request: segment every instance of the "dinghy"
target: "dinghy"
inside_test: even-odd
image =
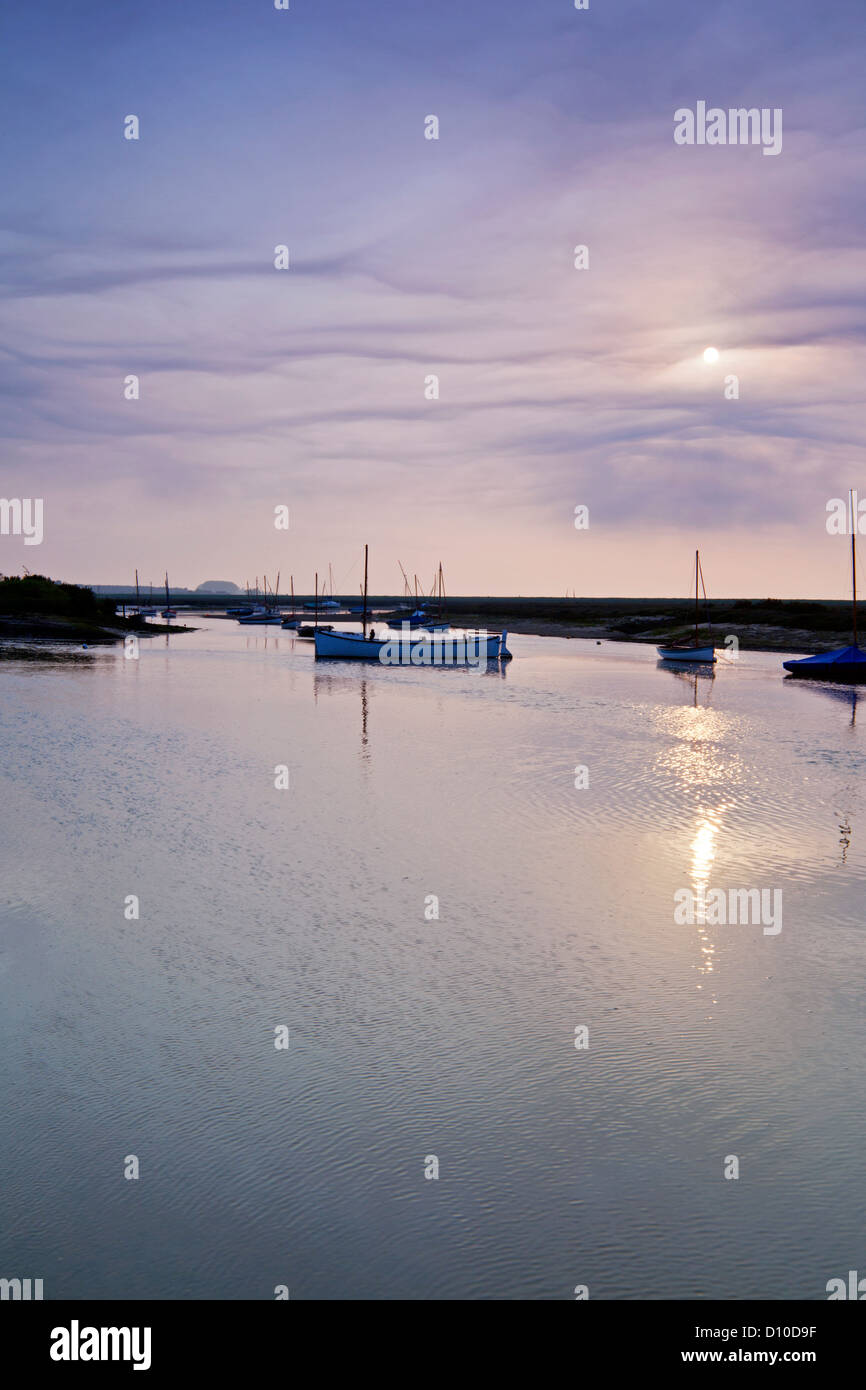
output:
[[[406,625],[401,633],[390,632],[381,637],[372,634],[317,629],[315,633],[316,657],[341,658],[356,660],[379,660],[382,664],[395,666],[476,664],[509,656],[506,646],[507,633],[470,631],[431,632],[424,630],[412,630]]]
[[[167,572],[165,574],[165,585],[166,605],[165,609],[161,610],[161,616],[168,619],[177,617],[177,611],[171,607],[169,583]]]
[[[375,628],[367,632],[368,548],[365,544],[362,632],[358,633],[317,627],[314,631],[315,653],[317,658],[339,658],[353,660],[375,660],[386,665],[474,665],[511,656],[506,647],[507,633],[434,631],[413,629],[409,622],[403,622],[400,632],[390,632],[386,629],[377,637]]]
[[[669,661],[713,663],[717,660],[713,645],[677,644],[664,647],[660,646],[656,650],[661,659]]]
[[[845,683],[866,683],[866,652],[856,645],[849,646],[826,653],[816,654],[811,657],[787,661],[783,663],[784,668],[793,675],[814,680],[819,679]]]
[[[666,661],[714,663],[716,659],[713,642],[701,642],[699,632],[699,585],[703,587],[703,578],[700,562],[699,551],[696,550],[695,565],[695,628],[693,641],[686,643],[675,643],[657,647],[657,653],[661,659]],[[706,591],[704,587],[704,597],[706,601]]]
[[[851,535],[852,595],[852,644],[829,652],[784,662],[783,667],[793,676],[806,679],[831,681],[845,684],[866,683],[866,652],[858,646],[856,571],[856,545],[857,511],[853,504],[853,490],[849,495],[849,511]]]

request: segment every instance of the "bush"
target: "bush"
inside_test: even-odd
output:
[[[0,614],[7,616],[23,614],[35,614],[87,620],[97,623],[114,621],[115,605],[112,600],[99,599],[91,589],[72,584],[58,583],[43,575],[28,575],[23,577],[12,576],[0,577]]]

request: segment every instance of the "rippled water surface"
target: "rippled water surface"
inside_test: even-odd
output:
[[[864,1266],[864,851],[862,805],[866,717],[848,692],[784,681],[779,657],[747,653],[709,678],[663,669],[645,646],[512,637],[513,663],[483,672],[314,663],[310,644],[204,619],[198,633],[143,643],[138,662],[114,648],[8,654],[0,663],[3,782],[0,810],[0,1195],[3,1275],[44,1278],[46,1297],[268,1298],[284,1283],[294,1298],[570,1298],[579,1283],[595,1298],[822,1298],[827,1280]],[[782,889],[783,928],[675,924],[674,892],[701,886]],[[740,1179],[724,1179],[726,1156],[739,1157]],[[291,1029],[288,1051],[273,1047],[278,1025]],[[137,1182],[122,1176],[128,1154],[141,1164]],[[286,765],[290,789],[275,789],[275,767]],[[140,898],[139,920],[124,918],[130,894]],[[430,1155],[439,1158],[439,1180],[424,1179]],[[589,1027],[589,1049],[573,1046],[579,1026]]]

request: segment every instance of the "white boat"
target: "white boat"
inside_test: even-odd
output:
[[[713,641],[701,641],[699,633],[699,585],[704,585],[698,549],[696,550],[695,561],[695,628],[693,641],[686,643],[674,643],[657,647],[658,656],[665,661],[687,662],[696,663],[700,662],[715,663],[716,659]],[[704,596],[706,600],[706,591],[704,587]]]
[[[668,661],[713,663],[717,660],[713,645],[701,646],[684,644],[665,647],[657,646],[657,652],[660,658]]]
[[[157,607],[153,605],[152,584],[150,587],[150,598],[147,606],[138,605],[138,611],[139,617],[148,617],[157,615]],[[139,596],[138,571],[136,569],[136,589],[137,601]]]
[[[408,622],[404,622],[399,632],[383,629],[377,638],[375,628],[367,632],[368,548],[365,544],[362,622],[362,632],[352,632],[314,628],[315,657],[357,660],[377,660],[384,665],[404,666],[413,665],[477,665],[511,656],[506,649],[507,632],[489,633],[485,631],[413,630]]]
[[[236,617],[238,622],[243,625],[256,624],[273,624],[282,622],[282,616],[279,612],[262,608],[253,610],[251,613]]]
[[[507,632],[465,631],[431,632],[424,630],[411,630],[405,624],[402,632],[386,632],[381,636],[354,632],[317,630],[314,636],[316,657],[341,658],[353,660],[378,660],[381,664],[398,666],[478,664],[483,661],[496,660],[509,656],[506,646]]]

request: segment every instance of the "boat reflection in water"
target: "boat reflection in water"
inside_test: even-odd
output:
[[[352,694],[358,689],[360,693],[360,755],[363,763],[369,765],[370,761],[370,742],[368,730],[368,723],[370,706],[369,681],[364,677],[359,679],[353,675],[336,674],[334,668],[313,668],[313,703],[318,704],[319,696],[323,694],[329,696],[336,694]]]
[[[683,661],[660,659],[657,663],[657,668],[671,672],[678,680],[686,682],[692,687],[694,707],[698,706],[698,699],[699,681],[712,683],[715,678],[715,666],[706,664],[688,663]],[[713,691],[710,683],[706,688],[707,699],[705,703],[709,704],[709,697]]]

